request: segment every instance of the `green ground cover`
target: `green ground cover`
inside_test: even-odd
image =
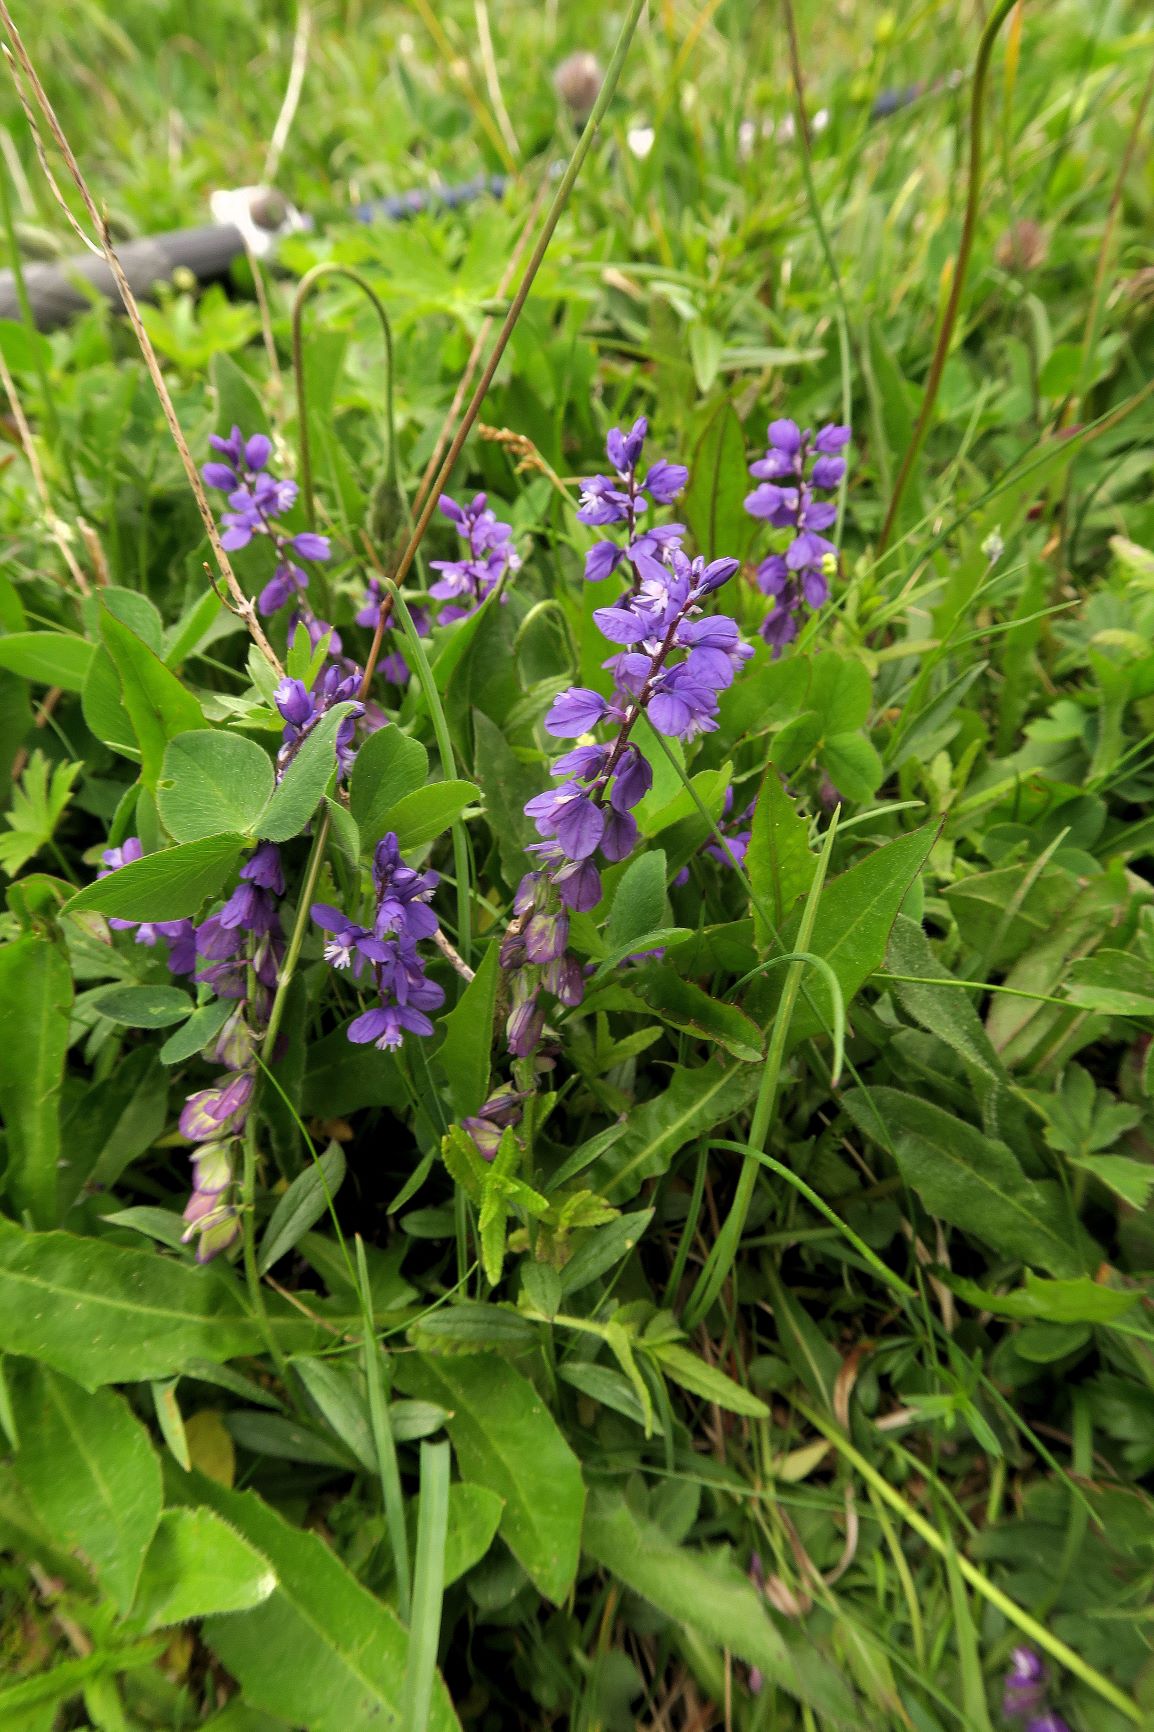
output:
[[[179,281],[141,315],[193,463],[231,466],[206,476],[211,511],[232,513],[222,565],[130,327],[101,304],[50,336],[0,321],[0,759],[12,769],[0,833],[7,912],[0,917],[0,1725],[16,1732],[504,1727],[1114,1731],[1154,1723],[1154,1353],[1150,1322],[1154,975],[1154,461],[1149,24],[1132,6],[787,8],[655,0],[645,7],[201,4],[68,2],[12,16],[115,242],[206,221],[210,191],[269,178],[316,222],[203,296]],[[9,80],[0,93],[0,184],[12,256],[57,259],[77,250]],[[575,52],[608,66],[620,42],[621,75],[518,318],[509,311],[582,130],[552,75]],[[728,562],[707,594],[660,537],[626,554],[628,505],[593,509],[581,481],[633,460],[611,435],[645,416],[651,501],[636,533],[677,520],[685,557]],[[350,220],[356,202],[504,174],[506,195],[388,225]],[[543,823],[571,864],[526,853],[542,836],[525,806],[567,776],[585,780]],[[93,227],[24,74],[25,93],[75,221]],[[461,504],[487,494],[470,552],[434,499],[442,487]],[[828,433],[800,502],[789,426]],[[482,363],[509,329],[489,390],[462,423]],[[425,487],[454,429],[467,433],[451,471]]]

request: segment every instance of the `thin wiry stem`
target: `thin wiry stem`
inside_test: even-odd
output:
[[[412,534],[393,576],[398,587],[403,583],[466,440],[476,420],[581,169],[595,139],[618,82],[646,0],[632,0],[596,102],[572,156],[559,183],[531,255],[480,378],[434,480],[424,500]]]
[[[254,605],[242,589],[220,537],[217,523],[183,432],[154,349],[140,315],[139,306],[113,246],[106,216],[100,212],[70,145],[27,52],[7,5],[0,0],[0,15],[17,59],[101,241],[96,248],[76,223],[50,173],[49,184],[72,224],[91,250],[102,251],[115,280],[172,437],[178,451],[219,569],[231,594],[235,611],[244,621],[258,648],[281,678],[284,670],[264,631]],[[24,101],[23,89],[18,78],[14,79]]]
[[[985,89],[995,38],[1017,0],[999,0],[982,31],[975,64],[970,105],[970,144],[967,195],[962,232],[947,301],[930,364],[918,419],[901,463],[876,549],[879,557],[886,551],[895,527],[904,493],[917,463],[933,415],[958,313],[974,240],[982,185],[982,131]]]

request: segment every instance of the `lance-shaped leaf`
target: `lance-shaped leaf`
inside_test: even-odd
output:
[[[204,901],[218,893],[231,875],[246,841],[242,836],[230,833],[210,836],[139,858],[92,883],[71,898],[64,912],[91,910],[107,915],[141,921],[169,921],[196,915]]]
[[[29,932],[0,948],[0,1111],[6,1124],[8,1149],[7,1194],[14,1212],[29,1214],[36,1225],[47,1227],[57,1219],[58,1163],[61,1155],[60,1098],[67,1049],[73,991],[69,962],[63,947],[52,938]]]

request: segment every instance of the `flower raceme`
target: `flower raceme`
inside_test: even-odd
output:
[[[790,539],[782,551],[769,554],[756,569],[758,586],[775,601],[761,628],[761,634],[777,655],[798,633],[800,616],[807,607],[815,611],[828,599],[830,579],[837,571],[837,548],[820,532],[834,525],[838,511],[832,501],[816,497],[839,487],[847,466],[841,453],[850,440],[850,428],[832,423],[821,427],[815,435],[786,418],[769,423],[766,455],[749,466],[751,475],[760,483],[745,499],[745,511],[778,529],[790,531]]]
[[[753,652],[741,639],[736,621],[724,615],[703,616],[703,602],[739,568],[736,559],[694,560],[673,548],[666,566],[645,553],[638,560],[643,579],[636,594],[595,612],[595,623],[616,651],[604,664],[614,674],[615,690],[609,698],[587,688],[574,687],[558,695],[545,719],[545,729],[556,737],[579,739],[606,725],[614,731],[604,743],[582,743],[553,762],[553,774],[563,778],[558,786],[529,800],[525,809],[545,841],[534,848],[556,867],[553,877],[563,903],[582,910],[595,906],[601,894],[596,872],[585,867],[598,852],[611,864],[629,856],[638,837],[632,812],[651,786],[652,770],[629,736],[643,714],[658,733],[686,741],[717,727],[718,693],[732,683],[736,671]]]
[[[417,945],[420,940],[434,937],[439,923],[429,904],[440,880],[435,872],[420,872],[403,863],[395,833],[390,832],[377,845],[373,861],[374,911],[371,927],[352,922],[341,910],[329,904],[315,903],[310,910],[313,921],[327,934],[323,954],[330,965],[358,979],[370,975],[381,1003],[356,1017],[347,1030],[348,1039],[357,1044],[372,1044],[381,1050],[397,1050],[407,1033],[425,1036],[434,1032],[427,1011],[438,1009],[444,1002],[444,990],[427,976]]]
[[[686,466],[658,460],[639,478],[640,457],[649,430],[646,418],[639,418],[627,434],[614,428],[607,437],[607,454],[614,476],[597,475],[584,480],[577,519],[590,527],[624,526],[624,544],[601,539],[586,555],[585,577],[590,581],[599,581],[610,575],[625,560],[638,573],[639,556],[659,556],[664,550],[679,546],[685,526],[677,523],[639,528],[639,522],[650,505],[670,505],[687,483],[688,473]]]
[[[309,531],[290,534],[278,520],[293,508],[299,492],[296,482],[275,477],[267,471],[272,442],[260,433],[246,439],[235,425],[227,439],[213,434],[208,441],[223,460],[206,463],[201,472],[206,484],[227,494],[228,509],[221,514],[223,547],[229,552],[245,548],[255,537],[266,536],[273,546],[277,561],[274,575],[258,597],[259,612],[268,617],[292,601],[294,608],[289,637],[298,622],[304,623],[314,646],[333,629],[317,619],[305,599],[310,577],[297,560],[327,561],[332,553],[328,537]],[[329,643],[335,655],[341,650],[334,633]]]

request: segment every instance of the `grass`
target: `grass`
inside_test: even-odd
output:
[[[766,604],[748,577],[766,545],[740,505],[772,417],[854,425],[834,594],[779,663],[763,653],[735,683],[719,734],[654,761],[659,800],[685,808],[646,843],[663,852],[657,903],[631,926],[624,872],[609,880],[613,913],[574,918],[572,946],[591,965],[672,925],[671,964],[604,968],[579,1010],[549,1009],[550,1073],[492,1063],[535,1097],[499,1163],[442,1165],[440,1130],[461,1117],[469,1023],[500,1025],[506,1002],[471,998],[450,1046],[356,1068],[340,1029],[358,989],[324,969],[304,918],[275,1016],[288,1044],[249,1145],[247,1240],[326,1141],[344,1148],[349,1174],[327,1217],[256,1288],[261,1307],[320,1319],[308,1349],[240,1354],[218,1374],[174,1364],[176,1415],[198,1469],[267,1503],[203,1499],[279,1568],[274,1601],[201,1624],[197,1605],[155,1660],[79,1540],[12,1456],[0,1467],[0,1704],[31,1729],[294,1725],[291,1595],[315,1618],[296,1661],[330,1700],[308,1729],[365,1723],[390,1700],[407,1728],[453,1724],[475,1727],[984,1729],[1003,1725],[999,1681],[1021,1640],[1045,1655],[1050,1703],[1075,1732],[1119,1732],[1154,1715],[1148,1612],[1152,1553],[1151,1118],[1154,423],[1147,75],[1154,32],[1127,8],[785,7],[653,0],[523,309],[445,485],[462,499],[484,486],[526,555],[505,607],[436,640],[406,639],[416,685],[375,695],[441,774],[480,788],[431,841],[443,932],[469,966],[505,928],[527,838],[519,808],[548,778],[540,719],[559,688],[600,679],[572,481],[597,467],[607,428],[649,416],[654,451],[691,464],[684,514],[696,547],[746,559],[729,605],[753,639]],[[305,72],[276,179],[316,226],[286,242],[255,297],[174,290],[145,319],[196,460],[212,430],[265,417],[281,472],[301,472],[291,357],[295,284],[317,266],[301,343],[317,526],[335,539],[324,600],[362,665],[370,640],[352,621],[370,568],[395,574],[461,375],[502,326],[575,131],[549,81],[562,56],[587,48],[607,64],[626,10],[535,5],[183,5],[75,0],[16,20],[116,237],[205,222],[210,190],[262,179],[296,48]],[[30,1002],[19,958],[63,930],[74,989],[57,1123],[80,1184],[48,1224],[128,1250],[184,1205],[180,1097],[208,1076],[157,1062],[165,1037],[100,1014],[108,985],[167,985],[162,963],[57,910],[67,887],[88,883],[137,772],[74,679],[30,677],[0,652],[0,738],[22,773],[0,977],[11,1004]],[[92,586],[133,591],[171,628],[201,603],[207,543],[128,327],[97,309],[41,345],[0,329],[14,384],[0,479],[0,626],[101,639]],[[276,744],[238,623],[225,614],[190,639],[181,674],[211,723]],[[12,232],[26,258],[76,250],[8,86],[0,122]],[[732,873],[703,855],[728,782],[740,813],[770,764],[796,801]],[[398,226],[350,221],[354,202],[507,172],[507,196]],[[41,1384],[84,1366],[37,1350],[14,1324],[0,1423],[37,1434]],[[321,899],[357,906],[362,870],[334,802],[316,845]],[[402,564],[401,621],[427,597],[427,558],[449,550],[429,494],[429,542]],[[126,1372],[112,1401],[159,1448],[152,1393]],[[980,38],[990,50],[979,165],[968,105]],[[0,1107],[19,1163],[18,1077],[0,1053]],[[317,1609],[320,1534],[347,1577]],[[379,295],[393,333],[387,386],[377,317],[350,272]],[[919,82],[923,92],[889,119],[870,116],[880,94]],[[395,1680],[379,1657],[407,1623],[413,1637]],[[771,1054],[747,1089],[749,1031]],[[197,1504],[167,1462],[169,1504]],[[680,980],[713,1002],[673,1009]],[[438,961],[452,1008],[466,977]],[[291,882],[315,881],[294,839]]]

